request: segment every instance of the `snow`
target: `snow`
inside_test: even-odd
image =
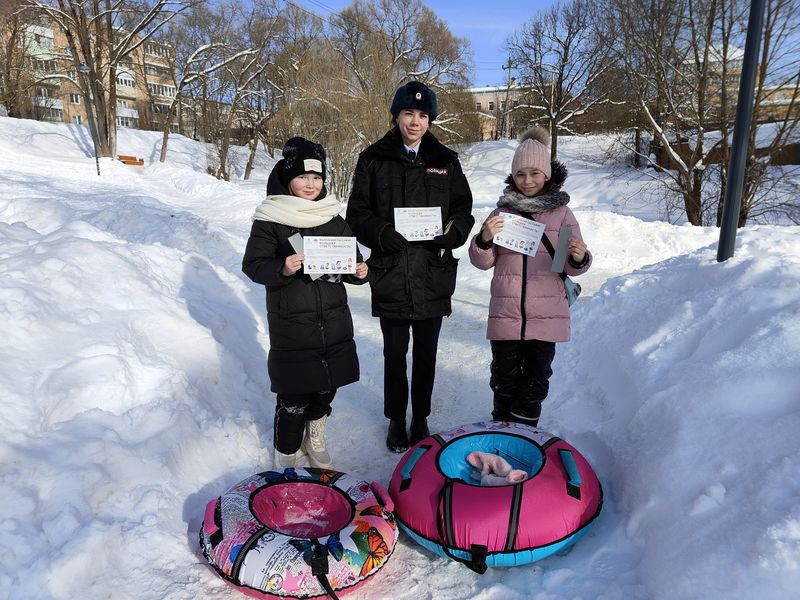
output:
[[[267,377],[264,291],[241,275],[240,264],[253,210],[261,199],[272,158],[261,156],[252,181],[240,180],[245,155],[241,152],[233,182],[219,182],[205,173],[207,150],[197,142],[172,135],[168,164],[158,164],[159,134],[121,129],[118,151],[146,158],[143,169],[102,158],[98,178],[86,128],[0,118],[0,430],[0,598],[230,599],[244,597],[217,577],[200,555],[196,536],[206,502],[243,478],[268,466],[274,400]],[[525,599],[777,599],[794,597],[800,585],[800,382],[800,238],[797,226],[751,226],[739,231],[734,258],[716,263],[717,229],[662,223],[635,174],[621,175],[603,164],[600,138],[561,138],[560,153],[571,172],[566,188],[596,262],[579,280],[585,292],[573,309],[573,340],[558,347],[551,388],[540,426],[568,440],[591,461],[605,489],[605,504],[600,518],[568,554],[514,569],[495,569],[482,576],[426,551],[404,536],[384,570],[351,598],[518,600]],[[489,418],[491,399],[488,383],[489,347],[484,335],[491,273],[472,268],[463,249],[453,314],[443,325],[431,426],[438,430]],[[349,291],[362,367],[361,381],[339,390],[329,428],[330,445],[338,469],[386,485],[399,457],[385,451],[380,328],[369,312],[369,289],[351,286]],[[515,145],[501,140],[462,149],[463,165],[475,194],[475,215],[480,223],[497,200]]]

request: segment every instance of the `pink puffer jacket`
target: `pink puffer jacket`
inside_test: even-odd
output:
[[[531,257],[493,244],[489,249],[481,249],[476,242],[479,233],[470,241],[469,254],[472,264],[482,270],[494,269],[491,285],[487,340],[508,340],[535,339],[544,341],[561,342],[570,340],[570,311],[565,295],[563,282],[557,273],[551,272],[552,260],[544,244],[540,244],[536,255]],[[557,244],[559,231],[562,226],[572,227],[572,236],[582,240],[580,228],[572,211],[566,206],[560,206],[549,211],[533,214],[535,220],[546,225],[545,233],[555,249]],[[571,276],[586,272],[592,264],[592,255],[587,250],[588,260],[580,269],[573,268],[567,259],[564,271]],[[494,210],[490,216],[500,213],[521,214],[514,209],[503,207]],[[524,311],[520,310],[524,302]]]

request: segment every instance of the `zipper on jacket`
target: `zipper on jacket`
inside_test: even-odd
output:
[[[404,277],[405,291],[409,299],[410,308],[408,318],[413,320],[415,311],[414,300],[412,291],[410,265],[410,254],[411,250],[410,246],[406,246],[406,248],[402,251],[404,255],[405,271]],[[403,207],[408,207],[406,195],[407,183],[407,175],[409,170],[414,168],[414,164],[407,164],[403,171],[401,179],[402,187],[401,192]],[[406,160],[404,156],[401,160]]]
[[[521,292],[520,303],[521,319],[520,340],[524,341],[525,337],[526,319],[526,311],[525,307],[526,301],[527,267],[528,263],[528,255],[520,253],[523,262],[522,269]]]
[[[521,321],[520,340],[525,341],[526,317],[526,311],[525,306],[526,302],[527,280],[528,255],[524,254],[521,254],[523,263],[522,268],[521,295],[520,301]],[[532,213],[519,212],[519,215],[532,221],[537,222]]]
[[[319,286],[319,282],[314,282],[315,295],[317,307],[317,326],[320,335],[322,350],[322,356],[325,357],[327,350],[327,343],[323,319],[322,302]],[[322,357],[321,362],[328,381],[328,387],[331,388],[331,375],[327,361]]]
[[[324,328],[321,295],[319,288],[320,283],[316,281],[312,284],[314,285],[316,307],[317,325],[320,335],[323,353],[326,351],[326,340]]]

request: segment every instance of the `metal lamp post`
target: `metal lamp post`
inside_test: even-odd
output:
[[[762,35],[765,4],[764,0],[751,0],[749,17],[737,108],[732,138],[732,150],[728,168],[729,178],[725,192],[717,258],[718,263],[733,257],[743,190],[744,174],[746,166],[749,134],[753,111],[755,81],[758,68],[759,51]]]
[[[99,160],[96,143],[97,129],[94,118],[93,105],[94,98],[93,94],[92,83],[88,77],[90,73],[90,68],[85,64],[81,64],[77,70],[87,78],[87,87],[89,95],[90,106],[87,106],[87,116],[89,120],[90,132],[92,138],[97,175],[100,176]]]

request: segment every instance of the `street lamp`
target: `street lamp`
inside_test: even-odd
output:
[[[91,69],[85,64],[81,63],[78,69],[79,72],[87,77],[87,82],[90,106],[86,107],[87,116],[89,120],[90,132],[92,139],[96,164],[97,175],[100,176],[99,160],[96,143],[97,129],[96,124],[94,120],[93,105],[94,100],[91,82],[88,78]]]

